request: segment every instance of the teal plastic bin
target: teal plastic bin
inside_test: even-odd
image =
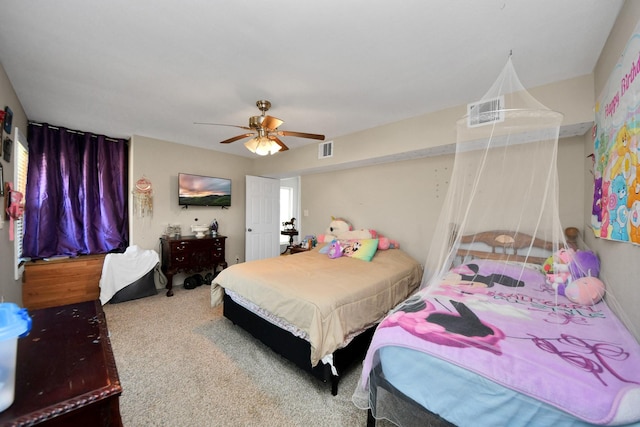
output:
[[[15,376],[16,366],[17,344],[18,338],[25,336],[31,329],[31,320],[26,309],[20,307],[13,303],[0,303],[0,413],[13,404],[15,393]]]

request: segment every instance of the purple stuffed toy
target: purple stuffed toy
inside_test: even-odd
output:
[[[332,259],[341,257],[343,253],[343,250],[338,240],[333,240],[330,245],[328,253],[328,257]]]
[[[576,251],[572,259],[569,264],[569,269],[572,279],[576,280],[583,277],[599,277],[600,267],[599,261],[597,255],[591,251],[585,250],[583,251]]]

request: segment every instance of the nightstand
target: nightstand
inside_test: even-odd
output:
[[[304,248],[300,246],[291,246],[289,249],[290,253],[293,254],[297,254],[297,253],[309,251],[309,249],[308,248]]]
[[[288,229],[290,230],[285,230],[281,231],[281,235],[284,235],[289,236],[289,244],[282,254],[284,254],[288,251],[290,251],[294,248],[293,243],[293,237],[298,235],[299,234],[297,230],[293,229]]]

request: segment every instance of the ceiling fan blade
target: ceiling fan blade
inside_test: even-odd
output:
[[[276,133],[281,136],[290,136],[304,138],[320,140],[325,140],[325,135],[307,133],[290,131],[277,131]]]
[[[246,133],[248,134],[239,135],[220,142],[221,144],[225,144],[234,142],[244,138],[255,136],[255,134],[253,133]]]
[[[266,115],[268,116],[264,116],[263,121],[262,119],[261,127],[270,131],[272,131],[276,129],[281,125],[282,125],[283,121],[277,118],[270,116]]]
[[[288,147],[277,137],[273,135],[270,135],[269,138],[270,139],[277,143],[281,148],[280,152],[281,151],[287,151],[288,149]]]
[[[240,129],[252,130],[250,127],[237,125],[225,124],[214,123],[200,122],[194,122],[194,124],[201,125],[202,125],[223,126],[241,128]]]

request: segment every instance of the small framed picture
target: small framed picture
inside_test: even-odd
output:
[[[11,134],[12,128],[12,120],[13,114],[11,109],[7,106],[6,106],[4,112],[5,110],[4,121],[4,130],[7,134]]]
[[[3,158],[6,162],[10,162],[11,158],[12,146],[12,140],[8,137],[7,136],[4,140],[2,145],[3,145],[2,149],[3,153]]]

